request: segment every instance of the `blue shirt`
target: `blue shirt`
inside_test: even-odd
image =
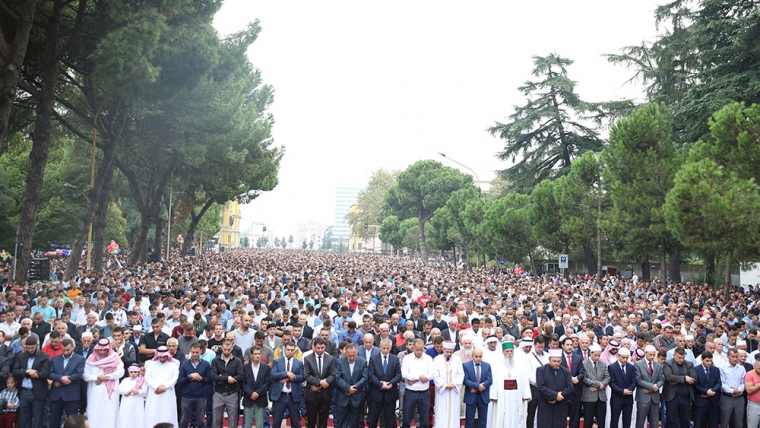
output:
[[[339,335],[339,341],[341,342],[345,340],[346,338],[350,338],[353,343],[357,345],[360,343],[363,338],[363,337],[362,333],[357,330],[356,329],[352,335],[348,330],[344,330],[346,331],[341,331]]]
[[[745,390],[744,379],[746,372],[744,366],[738,363],[733,367],[729,363],[720,367],[721,381],[721,388],[726,395],[735,396],[732,388],[737,388],[741,394]]]
[[[33,386],[31,378],[27,377],[24,377],[21,386],[24,388],[31,389]],[[36,353],[34,356],[30,355],[28,359],[27,368],[28,369],[32,369],[34,363],[36,358]]]
[[[54,319],[56,314],[54,308],[48,305],[45,309],[40,306],[35,306],[35,307],[32,312],[32,316],[33,316],[37,313],[42,313],[45,321],[49,321],[50,319]]]

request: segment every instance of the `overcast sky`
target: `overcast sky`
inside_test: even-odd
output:
[[[238,31],[257,18],[264,29],[248,53],[253,65],[262,71],[264,81],[275,88],[275,100],[271,110],[275,117],[274,140],[286,149],[279,174],[279,186],[243,208],[243,229],[253,221],[266,223],[281,235],[295,234],[297,221],[316,220],[326,226],[333,223],[336,186],[363,187],[376,169],[401,170],[420,159],[434,159],[453,167],[459,167],[438,155],[439,151],[474,170],[481,180],[490,181],[505,164],[494,157],[504,144],[485,130],[513,112],[513,106],[526,102],[516,89],[531,77],[532,57],[555,53],[575,61],[569,70],[569,77],[577,82],[577,93],[588,102],[643,97],[640,86],[625,84],[633,72],[608,63],[602,55],[619,52],[619,48],[655,38],[653,11],[659,2],[650,0],[620,1],[599,0],[553,1],[355,1],[226,0],[214,23],[221,36]]]

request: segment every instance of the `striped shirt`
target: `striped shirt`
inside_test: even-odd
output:
[[[0,400],[5,399],[9,405],[10,404],[14,405],[12,409],[7,408],[2,411],[2,413],[15,413],[17,409],[19,404],[18,393],[18,388],[11,390],[7,389],[0,390]]]

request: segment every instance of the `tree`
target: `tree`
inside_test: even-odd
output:
[[[532,74],[540,80],[527,82],[517,89],[529,99],[525,105],[514,107],[515,112],[509,116],[510,121],[506,123],[497,122],[488,132],[506,141],[506,147],[496,155],[502,160],[516,162],[516,164],[499,173],[500,177],[510,183],[513,189],[528,194],[535,185],[546,179],[556,178],[568,173],[572,159],[588,151],[600,151],[604,144],[595,130],[581,122],[581,119],[595,117],[599,123],[609,114],[616,114],[630,108],[630,102],[592,103],[582,101],[575,92],[575,82],[567,78],[567,68],[574,62],[554,54],[544,57],[535,56]]]
[[[285,237],[282,237],[280,240],[281,247],[284,249],[285,248],[288,246],[288,242]],[[292,244],[292,234],[291,236],[291,240],[290,244]]]
[[[396,176],[399,174],[381,169],[374,172],[370,178],[366,188],[359,192],[355,210],[351,210],[345,215],[350,227],[352,235],[360,238],[364,240],[369,240],[377,234],[377,230],[378,218],[382,209],[385,196],[387,192],[396,182]]]
[[[314,241],[312,240],[310,240],[308,246],[309,250],[313,250],[314,246]]]
[[[259,248],[265,248],[268,242],[268,238],[261,236],[263,237],[259,237],[256,242],[256,247]]]
[[[522,263],[526,256],[530,260],[531,270],[535,271],[535,254],[538,244],[534,237],[529,219],[529,212],[530,196],[513,192],[495,201],[487,206],[484,219],[479,226],[482,236],[489,238],[491,250],[494,256],[502,256],[516,263]]]
[[[379,229],[379,237],[381,241],[392,245],[396,253],[400,255],[400,249],[402,244],[403,238],[400,227],[401,222],[399,220],[397,216],[388,216],[383,221]]]
[[[753,179],[743,179],[737,173],[719,165],[710,158],[695,162],[689,162],[681,168],[676,176],[674,186],[667,196],[667,202],[665,208],[665,218],[668,227],[685,246],[711,254],[726,256],[726,268],[724,298],[728,298],[732,263],[739,261],[749,261],[756,254],[760,237],[760,189]]]
[[[128,248],[129,244],[125,234],[127,221],[123,216],[121,210],[117,204],[112,202],[109,205],[107,216],[105,234],[105,240],[109,242],[113,240],[120,245],[121,248]]]
[[[622,256],[638,260],[642,267],[642,278],[647,281],[650,277],[649,261],[652,254],[660,254],[662,277],[666,277],[666,255],[673,238],[665,224],[662,211],[667,193],[673,186],[673,179],[681,161],[671,138],[673,130],[672,118],[664,104],[650,103],[638,109],[628,118],[619,120],[611,129],[609,146],[601,155],[605,167],[601,173],[610,197],[611,208],[603,226],[610,236],[625,236]]]
[[[416,219],[412,218],[409,218],[402,221],[399,226],[399,233],[402,239],[401,246],[413,251],[420,251],[420,242],[417,233],[418,224]],[[422,260],[428,260],[424,256]]]
[[[440,163],[432,160],[421,160],[410,166],[398,176],[397,183],[390,188],[385,197],[385,202],[400,219],[416,218],[418,222],[418,239],[422,260],[427,261],[427,250],[425,234],[425,224],[434,214],[436,210],[444,205],[451,195],[455,191],[472,184],[472,177],[452,168],[444,166]]]
[[[700,1],[679,1],[666,2],[655,10],[656,24],[663,29],[662,34],[654,41],[624,48],[620,55],[609,55],[610,61],[626,65],[634,69],[635,73],[631,80],[640,80],[647,88],[647,99],[654,102],[664,102],[672,110],[674,118],[674,140],[680,146],[686,147],[709,135],[708,121],[712,114],[728,103],[740,101],[750,104],[760,102],[760,94],[756,89],[760,83],[760,46],[756,43],[760,25],[757,16],[757,1],[752,0]]]
[[[446,251],[454,249],[456,244],[454,240],[449,236],[456,233],[453,226],[449,213],[444,207],[438,209],[428,223],[428,227],[426,227],[427,241],[430,247],[430,248],[442,251]]]
[[[241,247],[244,248],[249,248],[249,240],[247,236],[246,236],[241,239]]]
[[[469,201],[481,197],[480,187],[469,185],[452,193],[444,206],[447,214],[447,237],[463,247],[468,248],[474,239],[474,236],[471,230],[467,228],[465,221],[466,206]]]
[[[308,245],[306,239],[303,239],[301,246],[302,249],[305,250],[307,249]]]
[[[279,237],[275,237],[274,240],[274,244],[275,248],[279,248],[280,246],[280,239]]]

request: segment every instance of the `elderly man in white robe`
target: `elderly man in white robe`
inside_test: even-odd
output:
[[[525,372],[527,385],[526,388],[530,395],[530,384],[527,376],[531,368],[528,360],[531,356],[531,352],[533,348],[533,340],[530,338],[524,338],[518,343],[518,348],[514,353],[514,359],[517,370]],[[519,421],[520,427],[526,426],[527,415],[528,411],[528,404],[531,400],[523,400],[520,406]]]
[[[527,372],[516,360],[514,354],[514,341],[502,342],[503,359],[500,365],[491,366],[493,379],[493,383],[490,390],[489,417],[489,425],[496,427],[511,428],[520,428],[525,427],[525,419],[527,412],[527,405],[523,413],[523,404],[529,402],[532,398],[527,376]]]
[[[469,334],[460,334],[460,338],[459,336],[461,346],[460,350],[454,352],[454,356],[458,357],[462,362],[464,364],[472,360],[472,353],[474,349],[472,336]],[[460,401],[460,418],[465,418],[466,407],[463,400],[464,398],[464,394],[461,394]]]
[[[145,363],[145,382],[148,386],[145,408],[145,428],[151,428],[160,423],[169,423],[174,426],[178,426],[177,415],[177,404],[175,390],[175,385],[178,379],[179,372],[178,368],[166,346],[159,346],[155,352],[153,359]]]
[[[487,362],[492,366],[497,365],[501,365],[503,360],[503,356],[501,350],[499,346],[500,342],[498,338],[492,335],[485,339],[485,347],[483,350],[483,360]]]
[[[460,403],[462,399],[462,388],[464,380],[464,372],[461,360],[457,357],[453,355],[456,344],[452,341],[445,341],[443,345],[444,349],[443,354],[436,356],[433,362],[435,369],[434,383],[435,385],[435,411],[434,428],[459,428],[461,425],[460,414]]]

